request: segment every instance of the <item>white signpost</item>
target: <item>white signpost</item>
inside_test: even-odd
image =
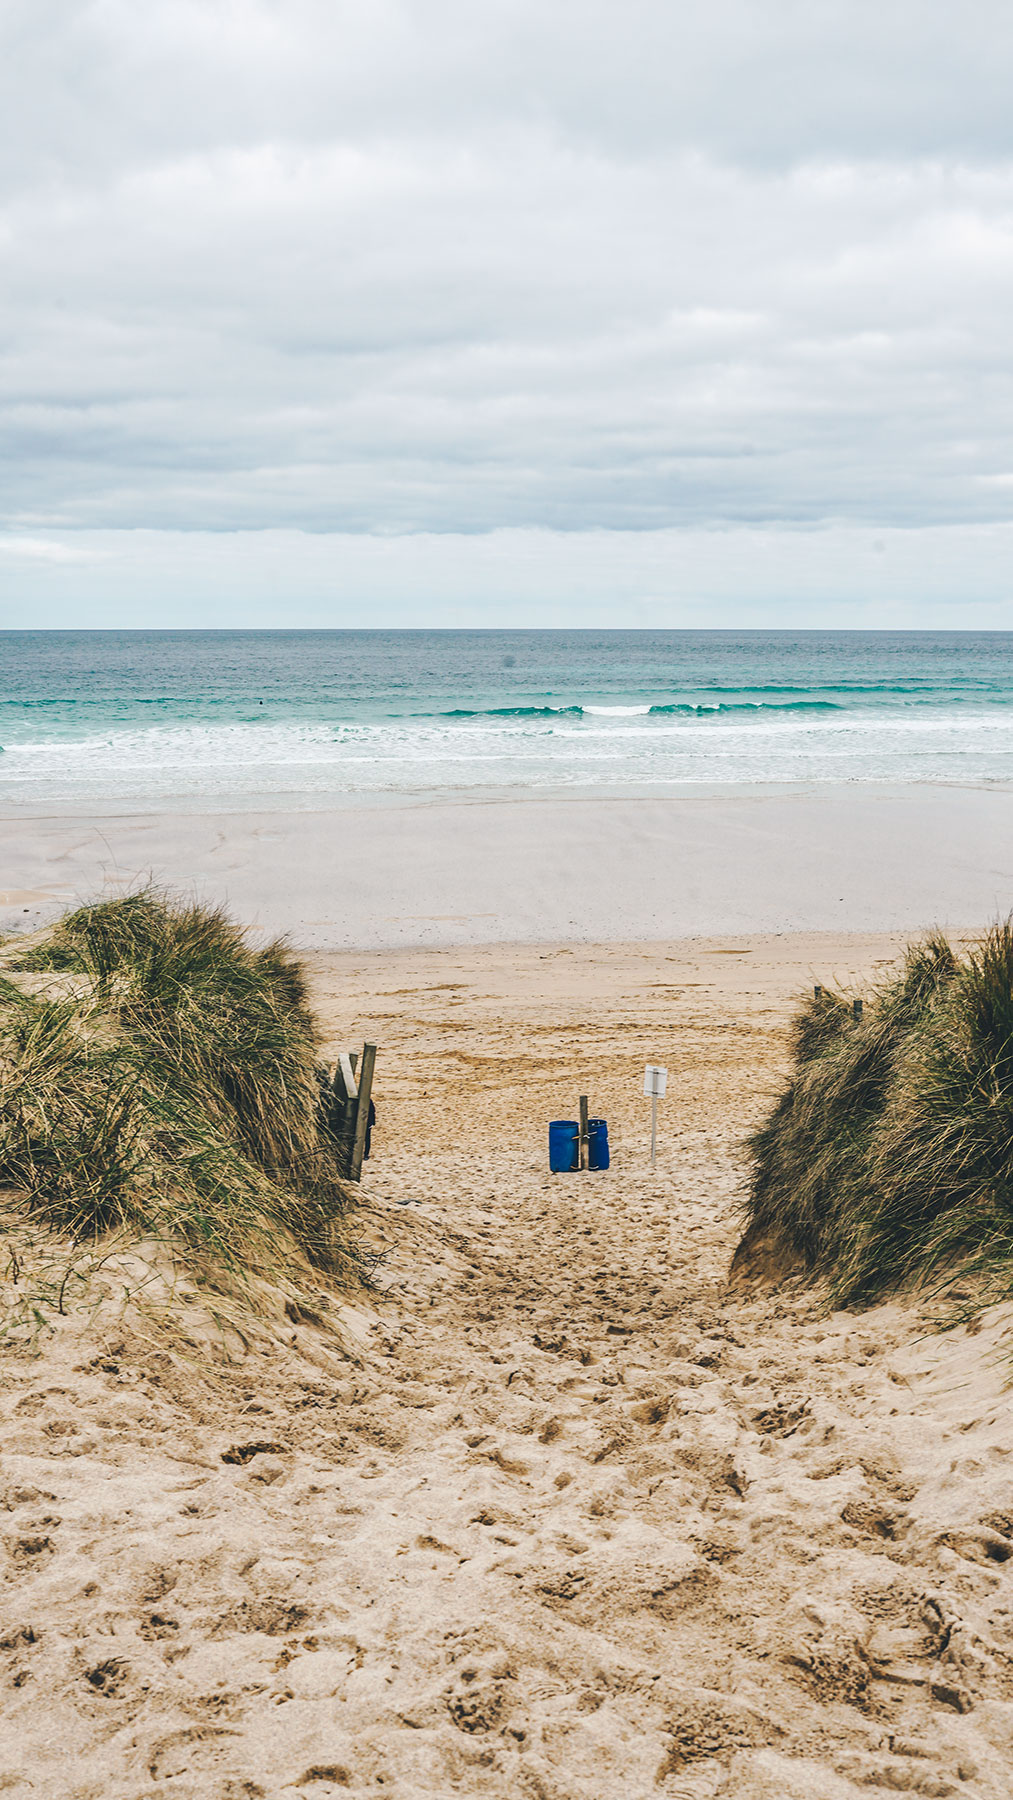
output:
[[[656,1162],[657,1113],[658,1099],[665,1096],[668,1070],[658,1065],[648,1065],[645,1070],[644,1087],[644,1094],[651,1099],[651,1164]]]

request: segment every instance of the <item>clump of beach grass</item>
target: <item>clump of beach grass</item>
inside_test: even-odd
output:
[[[974,1276],[975,1307],[1013,1292],[1013,922],[1006,920],[961,958],[940,935],[909,948],[899,972],[879,986],[856,1019],[846,998],[824,989],[801,1007],[793,1023],[791,1079],[764,1123],[750,1138],[752,1168],[743,1256],[761,1244],[826,1278],[833,1304],[862,1304],[901,1288],[941,1286],[959,1276]]]
[[[300,1276],[353,1277],[357,1268],[347,1214],[352,1195],[341,1174],[326,1115],[327,1077],[317,1061],[318,1038],[300,965],[281,942],[255,949],[226,913],[149,890],[76,910],[28,944],[7,943],[0,978],[0,1185],[20,1197],[34,1222],[78,1246],[110,1233],[164,1245],[196,1281],[211,1289],[254,1296],[262,1283],[300,1285]]]

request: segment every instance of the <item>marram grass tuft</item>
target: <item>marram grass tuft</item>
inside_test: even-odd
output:
[[[115,1229],[170,1245],[199,1280],[229,1289],[314,1268],[336,1276],[353,1274],[355,1263],[346,1217],[351,1193],[341,1178],[322,1103],[326,1079],[316,1060],[317,1038],[300,967],[281,943],[257,951],[223,912],[146,891],[72,912],[32,945],[6,945],[4,963],[13,980],[0,977],[0,1185],[23,1195],[37,1221],[80,1242]]]
[[[1013,922],[996,925],[976,948],[960,959],[941,936],[909,949],[900,973],[874,993],[857,1020],[844,1000],[826,991],[804,1004],[794,1022],[792,1079],[751,1141],[752,1174],[741,1257],[763,1244],[769,1252],[787,1254],[827,1278],[834,1304],[864,1303],[905,1286],[939,1284],[958,1274],[976,1276],[979,1303],[1013,1293]]]

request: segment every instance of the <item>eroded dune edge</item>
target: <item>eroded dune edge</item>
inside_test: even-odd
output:
[[[778,1087],[792,997],[818,972],[858,991],[898,944],[870,938],[317,956],[311,994],[336,1046],[379,1038],[378,1123],[361,1227],[378,1256],[373,1288],[340,1314],[340,1336],[297,1319],[216,1361],[182,1297],[179,1328],[110,1299],[92,1320],[78,1303],[2,1361],[4,1624],[0,1637],[5,1715],[0,1781],[10,1794],[216,1800],[357,1794],[534,1796],[536,1800],[612,1800],[613,1796],[841,1797],[882,1791],[1005,1797],[1013,1774],[1013,1435],[1006,1392],[1009,1309],[939,1336],[928,1300],[828,1314],[821,1292],[799,1279],[729,1285],[745,1167],[742,1142]],[[543,1129],[585,1090],[610,1123],[615,1163],[606,1175],[549,1178]],[[671,1068],[658,1167],[649,1168],[640,1079],[648,1059]]]

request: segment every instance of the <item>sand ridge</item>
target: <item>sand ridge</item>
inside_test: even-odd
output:
[[[310,1325],[228,1370],[201,1370],[130,1333],[64,1331],[39,1360],[4,1359],[1,1527],[5,1550],[3,1792],[136,1800],[325,1800],[350,1794],[532,1796],[536,1799],[828,1800],[895,1791],[1000,1800],[1013,1774],[1013,1435],[1005,1390],[1008,1320],[999,1308],[976,1331],[931,1335],[926,1313],[896,1304],[831,1316],[797,1278],[773,1289],[729,1285],[746,1130],[778,1082],[790,996],[819,969],[861,986],[894,943],[859,938],[358,955],[315,959],[314,987],[337,1044],[379,1035],[378,1126],[364,1226],[379,1260],[354,1353],[336,1364]],[[545,1169],[544,1123],[567,1114],[584,1085],[610,1123],[616,1160],[608,1174],[551,1178]],[[669,1064],[673,1095],[651,1171],[638,1080],[646,1059]]]

